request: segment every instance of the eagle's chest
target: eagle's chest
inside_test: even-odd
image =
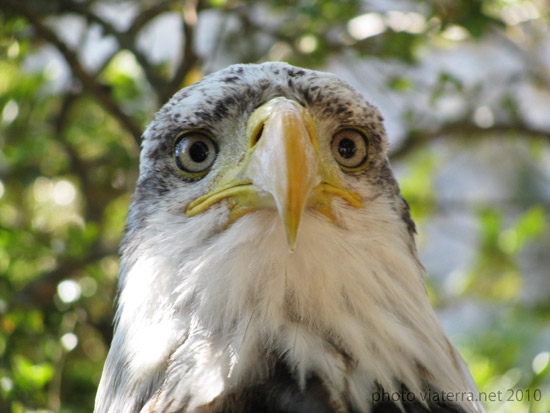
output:
[[[360,388],[364,400],[374,383],[374,378],[387,357],[394,357],[384,346],[392,340],[382,326],[391,317],[390,328],[397,318],[387,312],[387,298],[377,280],[372,268],[378,268],[382,277],[387,271],[373,257],[361,255],[359,248],[329,226],[319,226],[312,216],[312,221],[305,220],[296,252],[290,255],[276,222],[263,228],[264,237],[248,232],[236,225],[219,240],[220,245],[230,246],[227,251],[217,250],[205,254],[196,262],[200,270],[187,269],[185,283],[196,285],[194,290],[181,287],[178,291],[184,295],[194,293],[194,299],[181,299],[186,306],[182,313],[186,315],[190,327],[187,340],[177,353],[183,356],[189,382],[211,379],[208,389],[217,389],[221,394],[249,388],[263,383],[300,391],[311,387],[316,394],[327,388],[323,397],[337,399],[354,387]]]

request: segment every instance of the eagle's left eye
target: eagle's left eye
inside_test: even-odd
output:
[[[352,128],[346,128],[338,131],[333,137],[331,145],[332,152],[335,159],[340,165],[343,170],[348,171],[354,171],[360,169],[366,164],[368,157],[368,141],[366,135],[360,130]]]
[[[184,133],[177,138],[175,145],[174,155],[176,166],[185,174],[193,177],[197,177],[205,174],[215,161],[218,149],[216,143],[213,138],[202,132],[193,131]]]

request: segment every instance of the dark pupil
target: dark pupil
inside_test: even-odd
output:
[[[356,146],[353,140],[352,140],[348,138],[344,138],[339,142],[338,147],[338,151],[341,157],[347,159],[348,159],[353,157],[356,151]]]
[[[203,142],[199,141],[194,143],[193,143],[189,149],[189,155],[192,161],[197,162],[195,163],[200,163],[206,160],[208,156],[209,152],[208,146]]]

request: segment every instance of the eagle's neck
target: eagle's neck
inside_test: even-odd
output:
[[[403,223],[391,216],[374,215],[371,221],[368,216],[336,226],[314,213],[305,215],[294,254],[289,253],[278,217],[271,211],[261,211],[241,218],[230,228],[205,240],[203,248],[185,248],[189,234],[174,237],[165,247],[141,255],[125,275],[120,299],[119,322],[116,334],[133,355],[130,365],[135,371],[150,370],[155,381],[177,379],[177,387],[192,396],[191,403],[197,405],[208,403],[224,393],[269,376],[275,362],[284,361],[299,385],[304,386],[308,377],[319,376],[333,399],[366,411],[378,384],[388,392],[399,392],[403,385],[418,396],[429,382],[446,391],[472,391],[458,355],[446,338],[427,298],[422,279],[422,268],[417,259],[413,243]],[[158,232],[150,246],[158,245]],[[167,376],[159,374],[169,366]],[[149,382],[152,392],[156,384]]]

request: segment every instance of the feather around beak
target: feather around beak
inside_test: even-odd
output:
[[[356,208],[362,208],[363,204],[359,195],[345,188],[335,173],[330,173],[332,166],[323,164],[319,157],[314,131],[314,121],[305,108],[293,101],[283,97],[277,97],[256,109],[250,117],[247,124],[247,136],[249,143],[249,150],[240,164],[226,172],[211,191],[191,202],[187,209],[187,215],[191,217],[204,211],[214,204],[226,199],[231,212],[228,226],[243,215],[261,208],[276,208],[283,224],[289,249],[294,250],[302,216],[306,207],[312,207],[334,221],[330,206],[333,196],[337,195]]]

